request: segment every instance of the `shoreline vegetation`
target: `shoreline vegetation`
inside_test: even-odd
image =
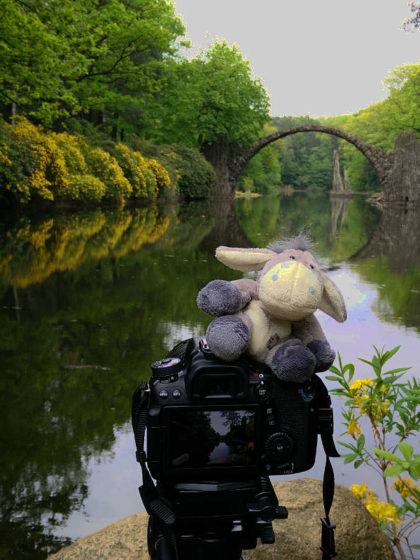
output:
[[[211,197],[216,172],[209,162],[215,154],[230,154],[250,146],[260,137],[303,124],[319,124],[339,128],[374,146],[393,151],[395,139],[401,132],[414,131],[420,134],[420,98],[418,94],[420,64],[399,65],[383,80],[389,94],[386,99],[354,114],[325,118],[270,116],[269,95],[238,47],[220,39],[192,59],[182,53],[192,45],[185,39],[185,28],[171,0],[106,0],[99,6],[91,0],[67,0],[45,3],[4,0],[0,33],[4,41],[0,48],[0,204],[21,206],[41,200],[54,205],[68,200],[77,205],[108,203],[122,205],[132,199],[154,200],[161,196],[179,196],[189,199]],[[341,174],[347,173],[352,190],[378,192],[380,186],[374,171],[367,159],[350,144],[331,135],[307,132],[293,135],[267,146],[252,159],[238,182],[237,191],[264,194],[278,192],[278,185],[292,185],[293,189],[329,191],[332,185],[334,152],[338,153]]]
[[[214,179],[214,171],[202,155],[196,150],[182,146],[155,146],[144,143],[138,150],[135,146],[136,138],[132,144],[115,142],[101,134],[91,138],[87,135],[48,131],[41,125],[34,125],[25,117],[14,117],[14,126],[0,120],[0,185],[2,202],[26,204],[32,201],[87,203],[111,202],[121,206],[130,200],[154,200],[159,197],[181,195],[207,197]]]

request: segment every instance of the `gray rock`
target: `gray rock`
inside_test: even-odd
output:
[[[322,501],[322,482],[314,479],[299,479],[288,482],[276,482],[274,486],[281,505],[285,505],[289,511],[289,518],[285,520],[278,520],[273,523],[277,541],[272,545],[258,545],[255,550],[244,551],[244,556],[249,560],[272,560],[282,558],[289,560],[321,560],[320,543],[320,518],[324,515]],[[356,497],[344,486],[337,485],[330,519],[337,525],[336,533],[336,543],[339,560],[395,560],[392,546],[375,521]],[[148,560],[146,539],[147,527],[147,514],[141,513],[125,518],[98,532],[81,539],[51,556],[49,560]]]
[[[383,199],[384,203],[420,204],[420,143],[415,132],[406,132],[398,136],[395,143],[393,164],[384,186]]]

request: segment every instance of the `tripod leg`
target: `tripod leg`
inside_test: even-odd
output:
[[[151,516],[148,523],[148,532],[147,536],[148,550],[151,560],[178,560],[175,539],[171,539],[169,532],[171,531],[168,527],[163,527],[155,517]]]

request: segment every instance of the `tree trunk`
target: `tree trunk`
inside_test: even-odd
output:
[[[222,142],[203,146],[201,150],[206,159],[214,168],[216,175],[216,179],[212,195],[216,198],[234,198],[234,189],[230,182],[230,167],[232,156],[232,149],[227,142]]]
[[[343,180],[341,175],[339,155],[338,150],[334,150],[334,153],[333,157],[334,159],[333,178],[332,190],[335,192],[340,192],[340,193],[344,191],[344,187]]]

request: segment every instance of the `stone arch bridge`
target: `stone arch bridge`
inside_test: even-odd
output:
[[[240,153],[231,153],[228,146],[216,146],[204,151],[205,156],[214,166],[217,177],[217,182],[214,195],[219,196],[233,196],[236,184],[242,172],[250,161],[259,151],[272,142],[300,132],[317,132],[333,135],[343,139],[354,145],[359,151],[363,153],[373,166],[382,185],[386,185],[394,163],[394,152],[390,153],[381,148],[363,142],[354,136],[336,128],[318,125],[302,125],[273,133],[266,137],[260,138],[254,145]]]

